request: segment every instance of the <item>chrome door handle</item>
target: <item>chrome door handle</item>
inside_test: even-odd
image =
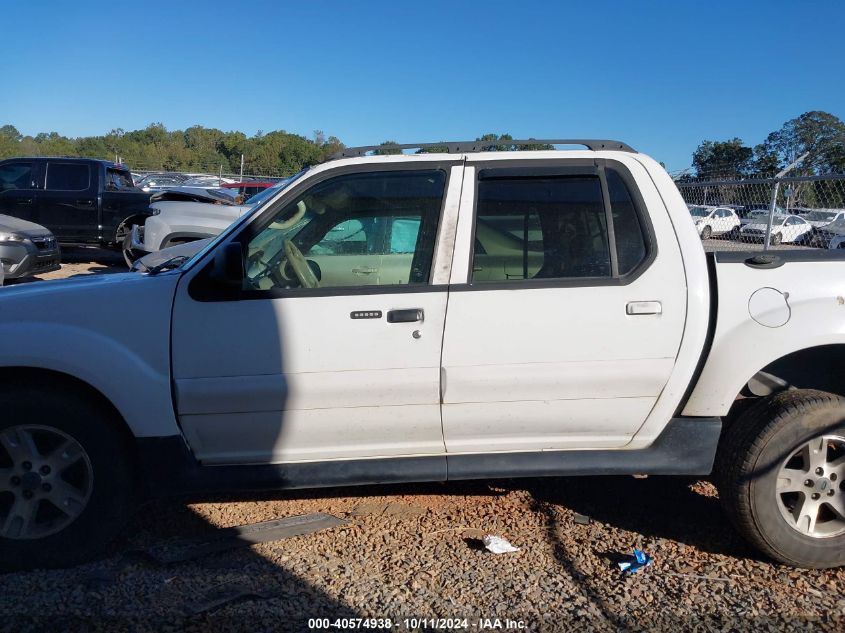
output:
[[[352,268],[352,272],[356,274],[364,274],[368,275],[373,273],[378,272],[378,268],[368,267],[362,267],[358,268]]]
[[[633,301],[626,304],[626,315],[657,315],[662,314],[662,303],[659,301]]]

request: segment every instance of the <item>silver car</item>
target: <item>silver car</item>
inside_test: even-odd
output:
[[[49,272],[60,269],[60,250],[55,237],[49,230],[40,225],[6,215],[0,215],[0,285],[6,280],[15,279],[29,275]]]

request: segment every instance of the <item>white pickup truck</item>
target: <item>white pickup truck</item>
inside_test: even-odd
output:
[[[361,147],[298,175],[190,257],[177,257],[144,273],[96,276],[3,289],[0,302],[0,563],[6,569],[71,564],[90,557],[119,530],[134,501],[151,495],[196,491],[333,486],[373,483],[600,474],[706,475],[714,471],[722,501],[738,530],[764,554],[789,564],[816,568],[845,565],[845,270],[840,251],[705,254],[687,207],[669,176],[655,161],[618,142],[578,140],[587,150],[482,152],[478,142],[447,143],[446,152],[374,156]]]

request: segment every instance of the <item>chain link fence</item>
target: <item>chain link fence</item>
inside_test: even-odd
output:
[[[699,181],[688,179],[675,181],[689,209],[707,251],[734,250],[845,248],[845,174],[834,175],[735,180],[715,180]]]

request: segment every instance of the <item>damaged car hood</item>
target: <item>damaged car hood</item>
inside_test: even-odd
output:
[[[166,201],[198,202],[207,203],[229,205],[236,205],[235,195],[231,193],[227,189],[223,189],[191,187],[176,187],[154,193],[150,198],[151,202]]]

